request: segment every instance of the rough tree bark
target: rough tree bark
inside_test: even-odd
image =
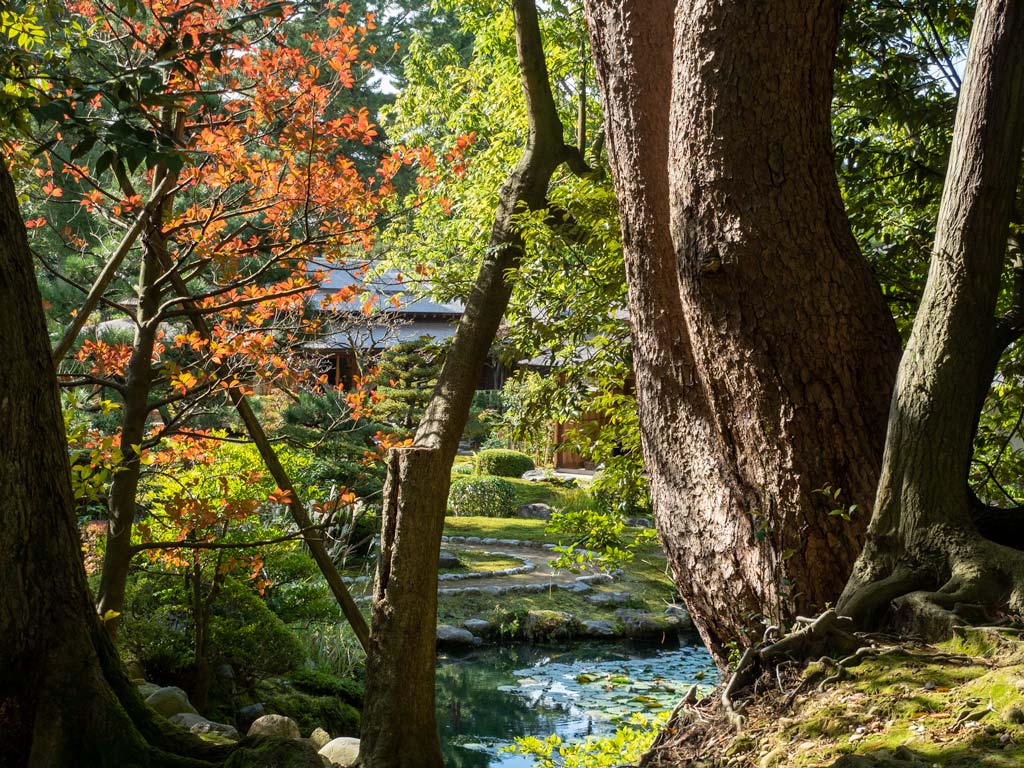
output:
[[[366,768],[435,768],[443,765],[435,722],[435,636],[437,593],[437,563],[452,466],[469,411],[476,383],[513,290],[506,273],[517,265],[523,252],[522,237],[512,218],[516,211],[545,209],[550,178],[561,163],[580,170],[585,164],[579,150],[566,144],[550,86],[534,0],[513,0],[518,57],[529,120],[529,133],[523,155],[501,189],[488,248],[436,386],[411,447],[392,450],[385,487],[380,554],[375,583],[360,754]]]
[[[70,766],[180,766],[187,768],[252,765],[251,740],[236,747],[213,746],[172,727],[146,706],[128,677],[96,614],[86,583],[75,519],[67,451],[53,362],[25,231],[18,209],[14,188],[5,161],[0,163],[0,328],[0,354],[5,362],[0,368],[0,488],[4,501],[0,508],[0,644],[4,662],[0,671],[0,767],[63,768]],[[262,749],[264,759],[276,751],[290,765],[320,766],[318,757],[302,744],[285,743]]]
[[[705,641],[721,663],[727,641],[751,642],[761,627],[836,600],[859,549],[879,474],[887,409],[900,343],[883,297],[850,232],[834,173],[830,129],[833,60],[841,2],[780,0],[752,5],[706,0],[586,0],[588,18],[622,223],[644,453],[652,487],[656,521],[681,593]],[[830,512],[853,504],[859,508],[850,522]],[[840,489],[838,501],[817,490]]]
[[[837,609],[868,626],[884,620],[891,604],[896,624],[936,637],[946,633],[953,623],[979,618],[987,609],[1008,607],[1015,613],[1024,612],[1024,554],[1020,550],[1019,517],[1010,530],[998,525],[998,515],[987,513],[982,535],[973,519],[986,512],[969,491],[967,481],[978,416],[1000,355],[1021,333],[1019,309],[1002,318],[994,317],[1007,251],[1008,228],[1017,186],[1024,133],[1024,5],[1014,0],[981,0],[976,11],[963,85],[960,93],[952,147],[926,287],[900,368],[891,408],[882,475],[866,545]],[[992,540],[1016,541],[1016,549]]]

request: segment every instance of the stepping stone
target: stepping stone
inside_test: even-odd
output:
[[[469,630],[446,625],[439,625],[436,631],[436,641],[439,646],[445,646],[464,647],[476,645],[480,643],[480,638],[476,637]]]
[[[620,606],[625,604],[631,598],[631,594],[627,592],[603,592],[590,595],[586,599],[592,604],[598,606]]]

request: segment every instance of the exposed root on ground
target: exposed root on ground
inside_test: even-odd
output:
[[[1024,664],[1024,631],[1005,627],[958,627],[950,648],[940,649],[915,639],[900,639],[891,635],[853,631],[853,621],[830,610],[815,619],[800,619],[792,632],[778,639],[768,639],[746,652],[729,679],[720,687],[718,695],[699,699],[692,690],[674,710],[664,731],[638,765],[642,768],[696,768],[704,766],[751,766],[763,763],[751,757],[769,731],[784,723],[797,723],[816,707],[808,702],[843,700],[851,687],[863,686],[864,664],[869,676],[879,670],[907,670],[911,680],[912,670],[941,668],[951,676],[989,668],[984,656],[999,653],[1006,664]],[[874,766],[925,766],[913,754],[887,751],[883,757],[845,756],[835,767]],[[951,717],[946,727],[948,734],[959,734],[964,727],[997,718],[990,702],[981,700]],[[797,744],[791,736],[775,746],[779,755],[790,754]],[[948,690],[932,681],[920,680],[921,691]],[[847,738],[859,738],[851,729],[842,735]],[[915,701],[921,697],[907,693],[908,700]],[[843,723],[845,714],[833,715]],[[834,734],[824,741],[835,743]],[[811,743],[804,736],[803,747]],[[856,695],[870,701],[872,696]],[[782,764],[768,761],[764,765]]]

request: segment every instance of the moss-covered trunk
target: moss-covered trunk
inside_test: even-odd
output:
[[[999,321],[994,315],[1006,258],[1008,229],[1019,177],[1024,128],[1024,7],[1014,0],[982,0],[976,12],[927,283],[900,369],[891,408],[882,477],[866,546],[838,608],[866,624],[878,623],[895,599],[898,619],[932,635],[947,633],[953,623],[978,616],[977,609],[1008,604],[1014,613],[1024,612],[1024,554],[980,536],[972,518],[972,498],[967,483],[979,408],[991,383],[992,359]]]

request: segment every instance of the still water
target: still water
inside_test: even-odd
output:
[[[638,711],[653,713],[672,709],[693,682],[710,689],[719,681],[716,667],[696,636],[681,636],[675,647],[612,643],[588,643],[569,646],[527,646],[491,647],[460,653],[439,653],[437,668],[437,710],[440,735],[448,768],[532,768],[532,759],[499,751],[512,743],[515,736],[545,737],[555,732],[567,742],[612,733],[620,722]]]

